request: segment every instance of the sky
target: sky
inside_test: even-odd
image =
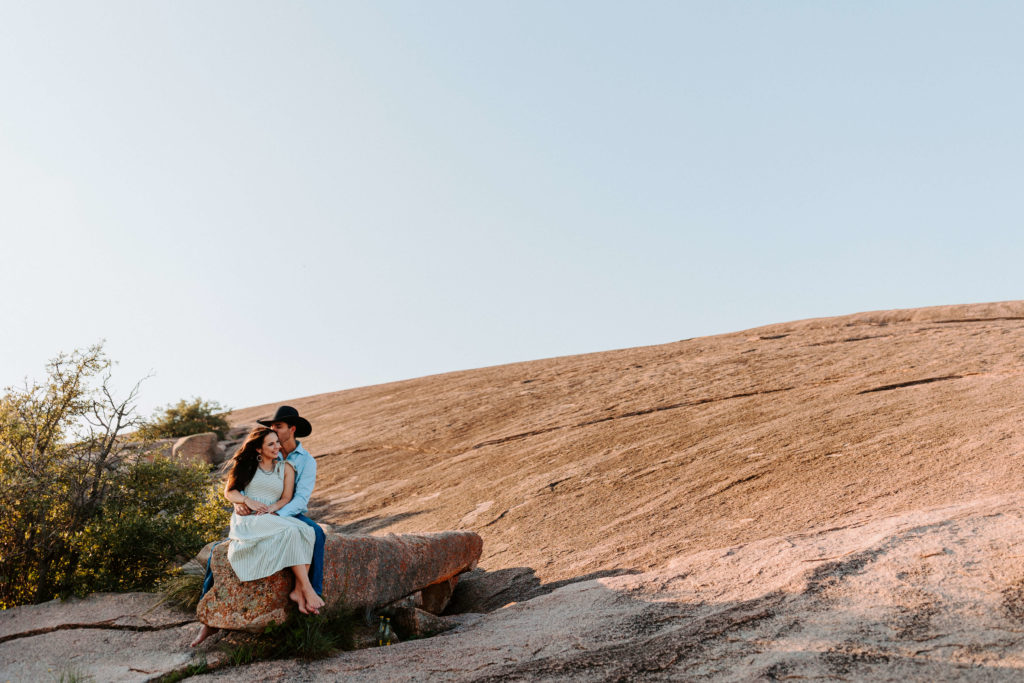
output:
[[[0,337],[0,387],[42,376],[47,358],[104,340],[119,388],[145,377],[137,403],[142,413],[193,395],[234,408],[460,369],[667,342],[784,321],[865,311],[1023,298],[1024,91],[1024,5],[1011,2],[646,2],[449,2],[113,1],[95,3],[0,0],[0,290],[6,293]]]

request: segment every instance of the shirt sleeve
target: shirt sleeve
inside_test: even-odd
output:
[[[296,475],[292,500],[277,511],[278,516],[292,516],[304,513],[308,507],[308,502],[315,485],[317,465],[315,459],[310,456],[302,469],[301,473]]]

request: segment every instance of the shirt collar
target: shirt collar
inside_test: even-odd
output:
[[[309,456],[311,457],[308,451],[302,446],[301,441],[296,441],[296,447],[286,458],[283,453],[279,453],[279,459],[286,460],[290,459],[293,455],[298,454]]]

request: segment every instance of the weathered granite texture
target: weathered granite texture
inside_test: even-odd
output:
[[[444,584],[441,592],[449,593],[457,575],[475,567],[482,551],[483,541],[477,533],[466,531],[450,531],[441,533],[379,536],[356,536],[328,534],[325,550],[324,597],[328,606],[343,604],[350,608],[371,608],[388,604],[405,596],[438,584]],[[264,579],[247,582],[240,582],[227,561],[227,542],[214,548],[211,565],[215,584],[198,606],[198,619],[213,627],[254,631],[262,629],[272,621],[281,623],[296,609],[288,597],[294,582],[291,570],[284,570]]]
[[[186,668],[195,662],[195,654],[186,646],[198,629],[192,616],[161,603],[161,595],[154,593],[97,593],[84,598],[72,598],[0,610],[0,682],[34,683],[71,680],[119,683],[144,683]],[[217,663],[220,653],[211,652],[208,660],[211,665]]]

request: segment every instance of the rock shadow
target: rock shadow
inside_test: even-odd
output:
[[[530,567],[467,572],[458,585],[447,613],[490,612],[477,622],[480,643],[500,642],[504,632],[523,632],[522,649],[506,654],[507,660],[474,669],[474,681],[563,679],[604,680],[959,680],[966,677],[987,680],[1019,680],[1018,639],[1011,635],[1024,619],[1024,580],[1013,583],[993,597],[1003,608],[992,611],[986,624],[949,618],[960,611],[955,604],[946,605],[929,592],[927,581],[915,586],[899,584],[899,597],[880,605],[864,595],[847,603],[851,591],[864,591],[858,577],[870,573],[882,549],[874,548],[808,570],[800,583],[777,587],[749,600],[706,601],[685,590],[669,600],[664,587],[685,575],[625,581],[614,587],[600,584],[557,593],[531,605],[525,601],[580,581],[641,572],[625,570],[599,572],[543,585]],[[523,603],[511,609],[500,609],[511,602]]]
[[[578,593],[564,602],[538,606],[539,613],[530,618],[530,608],[496,611],[487,619],[501,619],[500,625],[481,637],[487,642],[499,642],[501,630],[528,625],[535,642],[518,652],[505,653],[507,660],[472,670],[474,682],[557,680],[628,681],[641,680],[680,681],[703,680],[730,681],[818,680],[1020,680],[1014,638],[991,640],[984,635],[966,632],[938,635],[923,643],[914,638],[902,639],[887,621],[877,622],[858,610],[834,610],[830,627],[824,630],[816,618],[824,606],[808,598],[814,594],[776,590],[750,600],[715,602],[651,601],[607,587],[597,587],[583,599],[585,612],[579,611]],[[509,579],[519,568],[504,571]],[[793,647],[806,642],[807,648]]]
[[[323,523],[323,526],[329,527],[329,532],[355,535],[372,533],[429,511],[423,511],[407,512],[390,515],[374,515],[344,524]],[[314,518],[318,521],[324,518],[324,514],[319,514]]]
[[[458,614],[470,612],[484,613],[493,611],[511,602],[523,602],[539,596],[544,595],[564,586],[583,581],[625,575],[640,574],[640,570],[628,569],[603,570],[563,580],[543,584],[536,575],[535,569],[528,567],[517,567],[491,571],[476,569],[461,575],[444,614]]]

